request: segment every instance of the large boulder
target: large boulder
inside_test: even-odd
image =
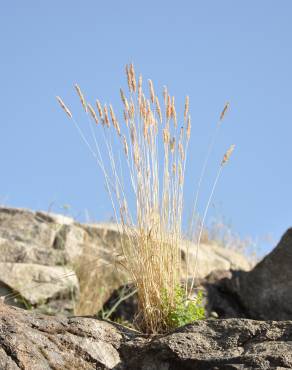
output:
[[[292,320],[292,227],[283,236],[276,248],[270,253],[249,272],[234,272],[231,280],[224,283],[228,290],[237,295],[238,299],[245,308],[247,312],[247,317],[264,320]]]
[[[0,368],[10,370],[22,369],[27,370],[65,369],[76,370],[82,369],[86,370],[93,369],[113,369],[116,365],[120,363],[120,357],[117,349],[120,345],[123,335],[112,325],[106,322],[99,321],[92,318],[81,318],[75,317],[71,318],[46,316],[8,306],[2,303],[0,306]]]
[[[86,311],[87,305],[96,312],[111,291],[123,282],[124,275],[114,268],[114,251],[118,249],[119,241],[117,230],[114,226],[82,225],[76,222],[72,218],[44,212],[33,212],[28,210],[0,207],[0,295],[7,295],[7,302],[18,306],[37,309],[51,313],[72,314],[74,309]],[[90,297],[94,285],[98,296]],[[79,286],[81,289],[80,304],[75,305],[79,295]],[[95,300],[96,309],[90,300]]]
[[[180,328],[166,335],[156,337],[149,341],[137,341],[138,338],[122,343],[119,351],[122,361],[125,365],[123,369],[132,370],[150,370],[154,369],[181,370],[228,370],[255,369],[268,370],[292,369],[292,321],[276,322],[263,322],[241,319],[229,319],[227,320],[215,320],[199,321]]]
[[[213,320],[200,321],[187,325],[167,334],[147,336],[113,323],[102,321],[88,317],[80,317],[62,318],[43,315],[8,306],[0,302],[0,368],[10,370],[22,369],[27,370],[64,369],[77,370],[81,369],[88,370],[98,369],[103,370],[186,370],[197,369],[201,370],[248,369],[292,369],[292,321],[274,322],[263,322],[243,319]]]
[[[242,317],[259,320],[292,320],[292,227],[283,236],[277,246],[250,271],[214,271],[206,278],[200,281],[204,288],[207,299],[207,312],[215,311],[220,318]]]
[[[191,276],[194,274],[196,278],[204,278],[208,275],[215,270],[236,270],[249,271],[252,267],[251,262],[242,254],[233,250],[220,246],[214,242],[210,242],[209,244],[204,243],[200,243],[200,245],[195,244],[188,241],[184,241],[181,247],[183,258],[189,253],[189,262],[190,266],[189,273]],[[198,266],[195,268],[193,267]]]

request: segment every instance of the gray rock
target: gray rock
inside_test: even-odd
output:
[[[45,316],[8,306],[2,303],[0,306],[0,368],[10,370],[18,369],[29,370],[62,369],[86,369],[113,369],[120,361],[118,349],[123,336],[114,326],[106,322],[98,321],[92,318],[65,318]]]
[[[4,302],[28,308],[31,306],[37,307],[43,311],[54,313],[57,306],[55,301],[62,301],[62,305],[57,308],[64,314],[72,312],[73,297],[77,298],[79,285],[77,277],[70,269],[60,266],[45,266],[36,264],[8,263],[0,263],[1,279],[2,285],[12,287],[17,294],[13,294],[13,292],[6,292],[5,295],[9,294]]]
[[[292,322],[263,322],[240,319],[230,319],[228,320],[213,320],[201,321],[184,326],[169,334],[157,337],[151,340],[138,342],[136,337],[133,341],[123,342],[119,351],[126,370],[150,370],[154,369],[181,370],[189,370],[193,369],[206,370],[241,369],[292,369]]]
[[[247,317],[263,320],[292,320],[292,229],[289,229],[284,235],[275,249],[260,262],[249,272],[234,272],[231,280],[225,284],[226,288],[232,293],[236,295],[241,304],[246,309]]]
[[[167,334],[147,336],[113,323],[102,321],[88,317],[77,317],[65,318],[46,316],[13,307],[0,303],[0,368],[11,370],[17,369],[28,370],[61,369],[145,370],[204,370],[243,369],[292,369],[292,321],[277,322],[273,321],[262,322],[244,319],[212,320],[201,321],[187,325]]]

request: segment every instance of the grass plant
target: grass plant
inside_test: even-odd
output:
[[[195,274],[196,267],[188,265],[186,271],[182,268],[182,259],[180,247],[182,235],[183,194],[187,154],[191,133],[191,117],[189,111],[189,96],[185,100],[183,119],[178,120],[174,96],[164,87],[161,101],[157,95],[152,80],[147,81],[147,94],[144,90],[142,76],[137,79],[133,64],[125,66],[128,89],[128,95],[121,89],[122,114],[117,115],[112,105],[102,104],[97,99],[94,105],[87,102],[79,86],[74,86],[89,121],[91,138],[87,138],[82,127],[75,119],[71,111],[59,96],[57,100],[69,118],[75,125],[82,139],[92,154],[103,174],[121,237],[121,253],[116,263],[128,272],[138,294],[139,312],[136,322],[139,329],[147,333],[165,332],[175,323],[183,323],[174,313],[187,318],[201,317],[201,310],[196,317],[193,304],[188,304],[191,291],[181,285],[183,279]],[[202,229],[198,236],[197,247],[199,247],[208,208],[223,167],[228,160],[234,148],[232,145],[224,156],[219,168],[203,217]],[[129,205],[134,198],[134,207]],[[222,120],[228,107],[223,112]],[[129,185],[133,191],[129,193]]]

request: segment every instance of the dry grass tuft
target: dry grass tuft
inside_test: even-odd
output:
[[[191,134],[191,120],[189,112],[189,97],[186,96],[183,119],[179,126],[175,105],[175,100],[164,86],[162,105],[155,92],[153,82],[148,79],[148,94],[144,92],[142,76],[137,81],[133,63],[125,67],[129,93],[128,97],[121,88],[120,93],[123,108],[121,116],[126,121],[121,126],[111,105],[102,107],[99,100],[95,100],[102,125],[95,125],[99,122],[92,106],[87,103],[78,85],[74,85],[84,110],[93,120],[95,124],[92,130],[93,145],[85,138],[79,125],[74,121],[83,140],[90,149],[103,173],[121,236],[122,259],[118,264],[127,271],[138,292],[139,312],[136,323],[141,330],[148,333],[163,332],[168,329],[168,314],[175,309],[177,287],[181,285],[182,278],[189,276],[190,270],[184,275],[180,246],[182,238],[183,186],[184,187],[187,152]],[[229,148],[222,161],[222,165],[227,162],[234,148]],[[129,201],[133,195],[135,200],[135,212],[130,212]],[[128,177],[124,178],[125,171],[120,166],[122,154],[126,165]],[[204,216],[205,218],[222,166],[221,165]],[[58,98],[60,105],[71,118],[64,103]],[[103,130],[103,135],[96,136],[95,129]],[[222,121],[228,107],[226,105],[220,117]],[[167,308],[163,297],[167,296]],[[104,142],[100,142],[97,138],[103,137]],[[130,185],[133,193],[128,194]],[[186,296],[190,293],[186,289]]]

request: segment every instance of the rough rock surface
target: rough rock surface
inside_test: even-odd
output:
[[[292,321],[277,322],[273,321],[262,322],[244,319],[214,320],[201,321],[185,326],[165,335],[145,336],[125,328],[119,325],[87,317],[58,318],[29,312],[0,303],[0,368],[8,370],[20,369],[25,370],[64,369],[77,370],[81,369],[150,370],[189,370],[193,369],[206,370],[241,369],[292,369]]]
[[[265,320],[292,320],[292,227],[284,235],[274,250],[270,253],[248,273],[242,271],[234,272],[232,277],[229,281],[225,281],[225,288],[236,295],[241,304],[247,310],[247,317]]]
[[[207,292],[208,302],[208,311],[216,311],[221,318],[234,317],[242,317],[259,320],[292,320],[292,229],[289,229],[283,236],[277,246],[261,261],[250,271],[227,271],[223,272],[215,271],[203,280],[203,285]]]
[[[92,318],[80,318],[76,317],[72,318],[45,316],[9,306],[2,303],[0,306],[0,368],[8,370],[20,369],[24,370],[69,369],[67,370],[96,369],[112,369],[121,361],[117,349],[119,346],[123,335],[112,325],[106,322],[99,321]]]
[[[78,298],[79,284],[76,274],[76,267],[81,259],[89,265],[83,270],[93,270],[99,264],[109,263],[112,258],[113,250],[118,246],[117,231],[109,227],[107,228],[95,226],[81,225],[69,217],[41,212],[33,212],[28,210],[0,207],[0,296],[10,294],[7,303],[22,307],[29,307],[52,313],[56,312],[66,314],[73,312],[74,302]],[[111,275],[116,275],[115,271],[111,271]]]
[[[99,268],[103,280],[99,280],[105,291],[103,295],[104,299],[108,298],[112,291],[125,281],[124,275],[115,268],[108,269],[109,264],[114,266],[113,257],[120,252],[120,238],[117,228],[110,224],[79,224],[71,218],[44,212],[34,212],[23,209],[0,207],[0,295],[19,293],[21,298],[15,302],[10,299],[9,303],[24,307],[23,302],[27,305],[35,308],[44,307],[49,313],[59,312],[68,313],[72,312],[74,303],[79,289],[76,266],[80,260],[87,261],[88,266],[83,271],[92,271]],[[204,277],[216,268],[249,270],[250,266],[244,257],[232,251],[225,250],[215,245],[202,245],[198,256],[199,276]],[[191,261],[195,258],[196,253],[194,245],[190,248],[193,251]],[[91,277],[86,276],[86,280]]]

